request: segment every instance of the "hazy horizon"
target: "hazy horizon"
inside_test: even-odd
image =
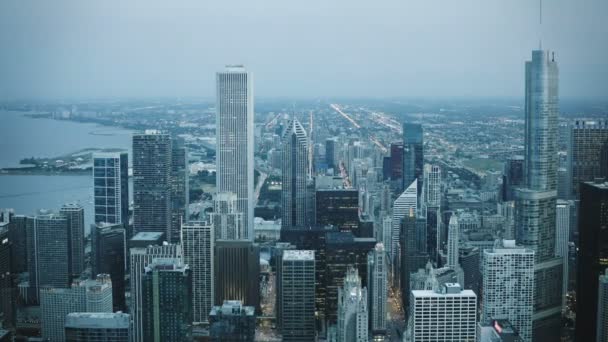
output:
[[[608,14],[608,2],[600,0],[577,2],[562,0],[544,1],[542,28],[538,23],[539,1],[468,0],[456,2],[420,1],[390,1],[379,3],[348,1],[290,3],[274,0],[264,2],[228,1],[213,2],[188,0],[177,3],[156,1],[101,1],[93,2],[65,1],[41,2],[27,0],[0,2],[0,100],[33,99],[190,98],[213,99],[215,94],[215,74],[226,64],[243,64],[254,73],[255,95],[260,98],[524,98],[524,63],[542,39],[542,46],[555,52],[560,70],[560,98],[604,98],[608,92],[608,28],[603,22]]]

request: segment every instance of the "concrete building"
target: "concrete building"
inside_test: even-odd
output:
[[[310,250],[284,250],[280,263],[278,278],[277,296],[280,298],[277,319],[281,329],[283,341],[316,341],[315,314],[315,252]]]
[[[534,261],[535,255],[534,251],[520,246],[516,246],[514,240],[504,240],[499,245],[498,242],[492,251],[484,251],[483,266],[483,289],[481,322],[487,324],[496,318],[507,318],[519,333],[523,341],[528,342],[532,341],[532,322],[534,303]]]
[[[424,170],[423,174],[424,178],[423,186],[425,191],[424,192],[425,204],[428,206],[437,207],[441,205],[441,170],[438,165],[434,165],[426,164],[424,166]]]
[[[381,334],[385,334],[387,329],[387,321],[386,317],[387,313],[388,274],[388,268],[387,255],[382,242],[378,242],[372,251],[369,252],[367,268],[368,272],[368,279],[367,283],[368,287],[369,303],[368,305],[370,321],[369,326],[372,335]]]
[[[94,217],[95,223],[104,222],[112,224],[123,224],[125,228],[128,228],[129,218],[129,197],[128,174],[128,155],[125,151],[121,153],[93,153],[93,160],[94,201],[95,210]]]
[[[216,133],[217,145],[216,163],[218,171],[216,175],[216,189],[218,193],[231,192],[237,194],[237,211],[244,214],[245,239],[253,240],[254,199],[254,101],[253,82],[253,75],[241,65],[226,66],[225,70],[216,74]]]
[[[210,332],[210,341],[215,342],[236,341],[253,342],[255,338],[256,319],[255,308],[248,306],[243,306],[240,301],[226,301],[220,306],[213,306],[209,314]]]
[[[80,312],[76,312],[67,314],[65,321],[65,342],[96,342],[100,341],[111,342],[130,342],[132,337],[131,328],[130,315],[125,313],[102,313]]]
[[[414,290],[411,294],[411,313],[408,326],[409,341],[415,342],[430,341],[439,342],[446,341],[476,341],[476,324],[477,296],[472,290],[463,290],[458,283],[449,283],[437,290]]]
[[[368,333],[369,315],[368,306],[367,289],[361,286],[361,280],[356,269],[352,267],[348,269],[344,282],[343,287],[339,289],[338,298],[337,342],[349,342],[353,341],[360,342],[368,342]]]
[[[294,117],[287,127],[283,135],[282,154],[282,229],[301,229],[306,227],[309,220],[306,215],[307,209],[307,201],[308,161],[309,155],[308,138],[305,129],[298,120]]]
[[[183,258],[184,262],[191,269],[193,283],[192,308],[193,321],[195,324],[200,323],[207,323],[209,313],[213,305],[215,297],[214,268],[215,239],[213,226],[208,222],[192,222],[182,224],[181,231],[181,242],[183,250]]]
[[[211,220],[213,224],[215,233],[215,238],[219,240],[239,240],[244,239],[246,233],[244,223],[244,214],[237,209],[237,197],[236,193],[230,192],[225,192],[223,193],[217,193],[214,202],[214,212],[210,214]]]

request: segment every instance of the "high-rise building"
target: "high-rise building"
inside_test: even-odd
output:
[[[75,278],[79,277],[84,269],[84,220],[84,208],[78,204],[65,204],[60,208],[60,213],[66,217],[68,221],[69,249],[69,267],[71,276]]]
[[[368,304],[367,289],[361,285],[361,280],[356,269],[351,266],[347,271],[344,281],[343,287],[339,289],[338,296],[338,310],[337,333],[337,340],[340,342],[348,342],[352,341],[363,342],[368,342],[368,326],[369,322],[368,311]]]
[[[283,253],[278,269],[278,290],[277,294],[281,299],[277,317],[282,333],[283,341],[313,341],[316,339],[315,318],[315,262],[314,251],[306,250],[286,250]]]
[[[417,181],[416,179],[409,183],[405,191],[395,200],[393,205],[392,220],[393,227],[391,240],[392,242],[388,252],[391,257],[392,264],[394,264],[396,255],[397,255],[400,235],[401,220],[408,215],[412,210],[415,214],[417,210]]]
[[[141,342],[145,341],[143,334],[143,304],[141,295],[142,291],[142,277],[146,266],[152,263],[154,259],[161,258],[182,258],[181,245],[169,244],[156,246],[152,245],[145,247],[130,248],[130,271],[131,305],[130,309],[133,322],[133,334],[135,342]]]
[[[180,229],[182,222],[187,222],[189,219],[189,180],[188,157],[188,150],[179,139],[172,142],[171,161],[170,193],[171,211],[171,235],[168,240],[174,242],[180,241]]]
[[[481,323],[487,323],[496,318],[504,318],[509,320],[519,333],[522,339],[527,342],[532,341],[532,322],[534,303],[534,251],[515,245],[515,240],[503,240],[501,244],[496,244],[492,250],[485,250],[483,260],[483,289]]]
[[[571,195],[575,199],[579,199],[579,188],[581,182],[593,181],[595,179],[601,177],[601,152],[602,146],[608,142],[608,120],[591,121],[577,120],[570,127],[568,158],[568,165],[570,176],[570,181]]]
[[[386,318],[387,312],[388,274],[388,268],[387,255],[382,242],[378,242],[375,247],[368,255],[368,263],[367,267],[368,273],[368,282],[367,280],[369,300],[368,302],[370,322],[369,327],[372,335],[381,334],[385,334],[387,329],[387,322]]]
[[[480,248],[464,245],[466,246],[460,246],[459,251],[459,265],[462,269],[464,278],[463,288],[473,290],[476,294],[480,294],[482,276],[480,270]]]
[[[142,282],[141,293],[143,313],[142,322],[144,341],[152,341],[156,342],[167,341],[192,341],[192,294],[193,288],[191,271],[188,266],[182,264],[180,258],[164,258],[155,260],[145,268],[145,272],[142,276]]]
[[[115,313],[105,312],[101,313],[83,312],[74,312],[67,315],[65,321],[65,342],[94,342],[98,341],[115,342],[130,342],[132,337],[131,323],[129,314],[119,312]]]
[[[562,291],[563,305],[565,305],[566,295],[568,290],[569,268],[569,258],[570,224],[572,205],[575,204],[569,201],[561,200],[557,200],[556,215],[556,240],[555,253],[557,257],[561,257],[563,260],[563,278]]]
[[[95,223],[104,222],[112,224],[123,224],[126,230],[128,229],[129,217],[129,197],[128,174],[128,155],[125,151],[121,153],[93,153],[93,160],[94,196],[94,219]]]
[[[608,182],[598,183],[586,182],[580,184],[579,231],[579,240],[577,272],[577,295],[576,310],[577,314],[576,325],[576,341],[592,341],[597,330],[598,294],[598,279],[608,266]]]
[[[398,269],[394,276],[394,286],[401,289],[402,297],[402,302],[406,315],[406,319],[409,313],[410,287],[410,276],[420,268],[424,268],[428,260],[428,255],[420,248],[427,245],[422,246],[418,243],[417,236],[417,228],[424,225],[418,224],[415,213],[414,208],[410,206],[409,212],[406,216],[402,218],[401,222],[399,250],[396,265]]]
[[[437,342],[458,341],[476,341],[476,332],[477,296],[472,290],[463,290],[458,283],[448,283],[438,289],[434,290],[412,290],[411,295],[410,314],[408,329],[410,341],[414,342],[433,341]]]
[[[522,187],[515,191],[515,214],[516,240],[522,245],[535,251],[535,288],[533,326],[533,340],[558,340],[560,335],[562,304],[562,278],[563,274],[562,258],[555,257],[557,180],[558,158],[557,138],[558,128],[558,68],[553,56],[548,51],[536,50],[532,52],[532,60],[526,62],[525,112],[524,181]]]
[[[298,120],[294,117],[287,127],[283,136],[282,153],[282,229],[303,229],[307,224],[307,188],[308,154],[308,138],[305,129]]]
[[[341,231],[352,231],[355,235],[360,236],[358,231],[359,221],[359,194],[357,189],[351,188],[343,187],[341,177],[334,178],[330,177],[316,177],[315,206],[315,223],[320,226],[334,225]]]
[[[94,280],[88,279],[72,284],[71,288],[62,288],[46,287],[40,289],[41,329],[42,337],[48,341],[59,342],[66,340],[64,328],[66,317],[69,313],[76,312],[112,312],[112,284],[109,275],[100,275]]]
[[[423,130],[421,124],[403,123],[403,187],[404,189],[417,179],[422,183],[424,159],[423,154]],[[421,192],[423,186],[420,183],[421,187],[417,191],[418,196]]]
[[[183,255],[184,263],[188,265],[192,273],[193,285],[192,311],[194,323],[207,323],[209,313],[213,305],[215,297],[214,286],[214,247],[215,239],[213,226],[208,222],[192,222],[182,224],[181,231],[181,242],[183,250]]]
[[[395,142],[390,144],[390,178],[392,181],[403,182],[403,142]]]
[[[253,306],[258,311],[260,307],[259,290],[259,263],[260,257],[259,246],[248,240],[215,240],[214,264],[215,298],[214,303],[219,306],[226,300],[238,300],[247,306]]]
[[[219,240],[239,240],[244,239],[245,234],[244,217],[244,213],[238,212],[237,205],[237,197],[235,193],[230,192],[228,193],[217,193],[214,202],[214,212],[210,214],[213,225],[214,226],[215,238]]]
[[[254,211],[254,124],[253,75],[242,66],[227,66],[225,70],[216,74],[216,133],[217,145],[216,163],[218,171],[216,175],[216,187],[218,193],[227,192],[237,193],[237,210],[244,214],[245,238],[253,241],[254,233],[253,227]]]
[[[240,301],[225,301],[221,306],[213,306],[209,314],[210,331],[210,338],[212,342],[236,341],[251,342],[255,341],[255,335],[256,321],[255,308],[250,306],[243,306]]]
[[[326,140],[325,145],[325,160],[328,168],[336,169],[337,167],[336,152],[336,144],[338,142],[334,139],[330,138]]]
[[[11,254],[10,258],[11,262],[11,273],[16,274],[27,272],[28,263],[27,259],[28,257],[27,242],[26,223],[28,219],[26,216],[20,215],[12,215],[10,219],[8,227],[9,240],[11,244]]]
[[[133,187],[134,195],[133,224],[134,234],[145,231],[154,232],[165,232],[168,241],[172,242],[171,225],[171,195],[172,143],[169,135],[156,130],[147,130],[142,134],[133,134]]]
[[[596,341],[608,341],[608,268],[605,272],[599,276],[598,288],[597,297],[598,295],[597,310],[597,318]]]
[[[6,221],[0,224],[0,323],[7,327],[14,326],[15,322],[16,307],[15,306],[15,294],[11,270],[11,250],[12,246],[9,233],[9,225]]]
[[[459,255],[459,224],[458,220],[457,215],[453,214],[450,218],[448,228],[448,237],[447,262],[447,266],[453,268],[458,267]]]
[[[103,273],[109,275],[112,281],[113,297],[113,305],[114,311],[122,311],[126,310],[125,294],[125,283],[126,261],[127,257],[126,248],[126,231],[121,223],[112,224],[101,222],[91,226],[91,252],[92,274],[95,275]]]
[[[509,158],[506,162],[504,166],[503,178],[502,191],[502,202],[513,201],[515,195],[514,193],[516,188],[522,186],[524,178],[524,157],[520,155],[516,155]]]
[[[427,206],[438,207],[441,205],[441,170],[439,166],[435,165],[425,164],[423,173],[424,179],[423,183],[424,185],[424,194],[425,201]]]

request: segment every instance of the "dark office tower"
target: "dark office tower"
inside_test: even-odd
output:
[[[170,136],[155,130],[147,130],[142,134],[133,134],[133,178],[134,200],[134,234],[144,231],[165,232],[167,238],[171,243],[171,186],[170,182],[171,176],[171,157],[172,146]]]
[[[181,222],[187,222],[189,219],[189,213],[188,209],[189,201],[188,153],[187,148],[183,146],[183,142],[173,141],[171,164],[171,177],[170,181],[171,195],[171,235],[168,240],[175,243],[180,240],[180,230]]]
[[[524,167],[524,157],[517,155],[509,158],[506,162],[504,168],[503,182],[502,189],[502,201],[514,201],[514,196],[515,188],[519,187],[523,185]]]
[[[67,314],[65,321],[65,334],[66,342],[130,342],[132,337],[132,333],[130,321],[130,315],[125,313],[112,313],[98,312],[94,313],[86,312],[76,312]]]
[[[470,246],[461,246],[459,249],[459,264],[462,269],[464,273],[464,288],[467,289],[473,290],[476,294],[480,294],[482,276],[480,270],[480,253],[479,248]],[[478,296],[478,299],[481,299],[481,296]]]
[[[357,238],[350,232],[331,232],[326,234],[325,265],[326,306],[325,315],[326,319],[332,324],[336,322],[337,318],[338,289],[342,287],[348,267],[352,266],[356,268],[363,282],[362,286],[367,286],[367,254],[375,248],[376,240],[373,238]]]
[[[27,240],[26,227],[27,217],[20,215],[15,215],[10,218],[10,221],[8,226],[9,240],[11,243],[11,273],[16,274],[27,272]]]
[[[355,235],[359,235],[358,231],[359,221],[359,208],[358,189],[343,189],[317,188],[316,193],[316,224],[321,226],[332,225],[336,226],[340,231],[352,231]]]
[[[608,141],[606,141],[603,145],[600,152],[600,178],[608,178]]]
[[[156,342],[167,341],[192,341],[192,277],[188,266],[182,264],[180,259],[155,259],[153,263],[146,267],[142,279],[142,283],[143,333],[143,340]]]
[[[410,281],[411,273],[416,272],[419,268],[424,268],[429,259],[427,254],[418,248],[421,246],[417,242],[416,236],[417,220],[413,208],[410,208],[410,212],[402,219],[400,233],[400,241],[399,245],[401,249],[400,254],[400,287],[402,295],[403,308],[406,310],[406,318],[409,314],[407,311],[410,307],[409,305]]]
[[[215,305],[220,305],[226,300],[238,300],[247,306],[253,306],[258,311],[260,310],[259,301],[259,247],[251,241],[245,240],[236,241],[222,240],[217,240],[215,244],[214,267],[215,293]]]
[[[315,252],[310,250],[286,250],[283,253],[278,270],[278,293],[281,299],[280,304],[277,308],[277,319],[281,329],[283,341],[316,341],[315,326],[315,260],[314,256]]]
[[[228,342],[232,341],[253,342],[255,338],[256,317],[255,312],[255,308],[248,306],[243,306],[240,301],[224,301],[223,306],[213,306],[209,314],[209,319],[210,327],[209,329],[211,342]]]
[[[0,326],[3,321],[6,326],[14,326],[15,304],[15,293],[12,280],[11,267],[11,250],[12,246],[9,236],[8,224],[4,225],[0,224]]]
[[[283,136],[282,155],[282,229],[301,229],[307,226],[307,193],[308,189],[307,185],[308,157],[308,138],[305,129],[295,117],[287,127]]]
[[[579,250],[577,272],[577,298],[576,341],[593,341],[597,330],[598,288],[598,280],[608,266],[608,180],[601,183],[584,182],[580,184],[579,233]]]
[[[515,215],[516,239],[522,246],[535,251],[535,277],[533,341],[550,341],[559,340],[561,321],[562,302],[561,293],[563,270],[562,259],[555,256],[557,179],[558,157],[557,148],[558,112],[558,66],[548,51],[537,50],[532,52],[532,60],[526,63],[525,131],[524,182],[522,188],[515,191]]]
[[[403,173],[403,151],[404,147],[402,142],[395,142],[390,144],[390,176],[391,180],[396,181],[402,181]]]
[[[128,155],[125,151],[121,153],[93,153],[93,167],[94,187],[95,223],[102,222],[113,224],[123,224],[126,230],[128,229],[129,219],[129,198],[128,175]]]
[[[418,124],[403,123],[403,189],[410,185],[415,179],[418,179],[420,183],[422,182],[424,160],[423,155],[423,133],[422,126]],[[419,183],[418,190],[418,194],[420,194],[422,189],[422,184]]]
[[[327,139],[325,143],[325,153],[326,159],[325,157],[326,163],[328,168],[333,168],[335,173],[336,166],[336,162],[335,157],[336,153],[335,149],[336,141],[335,139]]]
[[[30,277],[30,286],[38,290],[45,287],[67,288],[70,284],[69,249],[68,219],[63,215],[51,214],[37,216],[31,220],[32,222],[28,227],[28,252],[31,258],[28,258],[28,266]]]
[[[92,251],[91,255],[92,269],[92,275],[103,274],[109,274],[112,282],[113,307],[114,311],[125,311],[126,307],[125,302],[125,281],[126,259],[126,232],[122,224],[97,223],[91,227],[91,241]]]
[[[69,265],[70,273],[73,278],[78,278],[84,269],[84,211],[83,207],[78,204],[65,204],[59,211],[66,217],[68,222],[69,248]]]
[[[593,181],[593,180],[600,177],[601,167],[601,152],[602,146],[608,142],[608,120],[591,121],[577,120],[572,125],[570,131],[568,157],[568,164],[571,180],[572,197],[578,200],[580,182]]]

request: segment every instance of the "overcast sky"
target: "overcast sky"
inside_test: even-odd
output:
[[[0,4],[0,99],[34,99],[180,96],[211,97],[215,96],[214,73],[227,64],[243,63],[254,73],[256,97],[323,97],[340,96],[365,97],[422,96],[427,97],[496,96],[523,97],[524,79],[524,62],[539,45],[541,34],[543,48],[555,50],[560,70],[560,94],[564,97],[606,97],[608,90],[608,0],[544,0],[542,29],[538,22],[539,6],[536,0],[397,0],[393,1],[313,0],[185,1],[129,0],[66,1],[2,0]]]

